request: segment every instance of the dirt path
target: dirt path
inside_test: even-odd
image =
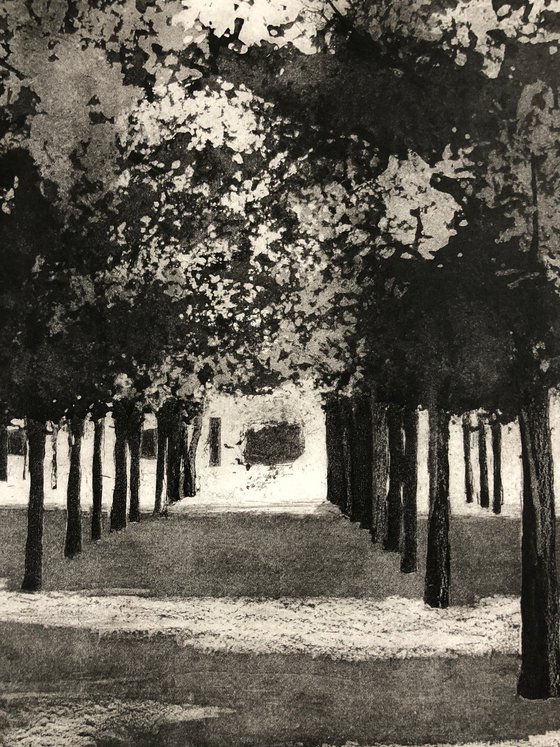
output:
[[[518,599],[510,597],[497,597],[481,600],[476,606],[434,610],[417,600],[394,597],[383,600],[328,598],[303,599],[195,598],[153,598],[132,595],[98,596],[75,593],[52,592],[34,595],[0,591],[0,621],[94,630],[101,633],[130,632],[148,635],[159,634],[173,637],[182,644],[207,652],[306,654],[350,661],[374,659],[474,656],[496,653],[514,654],[518,651],[519,628]]]

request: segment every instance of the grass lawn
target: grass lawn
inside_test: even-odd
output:
[[[421,520],[419,528],[419,573],[406,575],[400,574],[398,555],[384,553],[371,543],[368,532],[336,515],[292,517],[283,515],[223,514],[204,516],[173,516],[167,519],[145,518],[122,533],[105,535],[98,544],[91,543],[88,537],[88,515],[84,513],[84,549],[81,556],[69,562],[63,556],[65,514],[61,511],[47,511],[45,517],[44,588],[49,590],[123,588],[147,589],[153,595],[281,597],[331,596],[384,597],[391,595],[421,598],[423,587],[423,568],[425,552],[425,522]],[[458,604],[470,604],[477,598],[498,594],[518,594],[520,573],[520,523],[513,519],[491,517],[487,519],[457,518],[452,522],[452,602]],[[25,510],[0,510],[0,576],[8,579],[9,588],[17,589],[21,583],[26,530]]]
[[[33,703],[37,691],[54,693],[72,699],[135,698],[230,708],[234,712],[204,721],[145,728],[139,734],[131,723],[115,741],[99,739],[99,745],[182,745],[222,747],[245,744],[260,747],[303,744],[315,747],[324,743],[341,744],[350,739],[363,744],[381,743],[418,744],[429,742],[460,742],[503,738],[518,739],[560,727],[560,701],[537,703],[516,699],[515,685],[518,663],[515,657],[493,657],[351,663],[297,656],[263,655],[201,654],[158,636],[148,640],[116,635],[99,638],[91,633],[6,624],[2,631],[0,666],[0,712],[4,698],[5,720],[17,718],[18,700],[13,693],[28,693],[22,700]]]
[[[560,728],[560,702],[535,703],[519,700],[514,693],[519,663],[516,656],[499,656],[352,662],[298,655],[202,653],[158,634],[148,639],[131,634],[98,635],[87,631],[8,623],[0,627],[0,733],[45,717],[45,695],[53,699],[53,712],[64,713],[63,703],[103,702],[114,698],[228,708],[234,712],[192,721],[140,723],[125,717],[119,730],[107,733],[90,714],[82,727],[93,740],[4,742],[75,747],[82,744],[104,747],[156,745],[203,747],[304,745],[310,747],[353,740],[361,744],[414,744],[524,738]],[[65,513],[51,510],[45,518],[45,588],[50,589],[146,589],[153,595],[278,597],[335,596],[382,597],[396,595],[413,597],[422,595],[425,522],[420,523],[420,572],[405,576],[398,571],[398,556],[383,553],[369,542],[369,534],[336,515],[300,517],[241,514],[145,519],[116,536],[108,534],[96,546],[86,539],[82,556],[70,562],[62,557]],[[452,522],[453,602],[462,605],[491,594],[516,594],[519,590],[519,522],[495,517],[484,519],[457,519]],[[0,574],[15,589],[21,581],[26,517],[22,510],[0,511]]]

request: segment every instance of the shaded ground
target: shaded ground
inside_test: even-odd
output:
[[[97,741],[101,745],[159,745],[205,747],[305,745],[315,747],[324,743],[341,744],[350,739],[363,744],[414,744],[522,738],[560,728],[560,701],[537,703],[518,700],[514,694],[518,663],[515,656],[461,657],[455,659],[345,662],[299,656],[214,654],[206,655],[178,645],[158,635],[150,640],[136,640],[131,636],[118,635],[100,638],[91,633],[6,624],[2,628],[2,655],[0,659],[0,704],[8,719],[16,719],[21,702],[13,697],[14,691],[46,691],[87,701],[111,698],[153,700],[160,702],[229,708],[235,712],[195,722],[160,723],[141,734],[130,732],[113,742]]]
[[[363,745],[457,743],[524,739],[560,729],[560,701],[537,703],[518,700],[514,692],[519,662],[515,655],[349,662],[299,654],[248,654],[196,651],[158,633],[149,638],[124,633],[100,636],[90,631],[0,623],[0,744],[50,747],[98,746],[261,747],[340,745],[351,740]],[[384,554],[370,544],[367,532],[335,516],[297,517],[241,515],[185,516],[156,521],[146,520],[118,535],[107,535],[96,547],[86,540],[82,557],[68,562],[62,556],[65,517],[61,511],[46,513],[45,580],[49,589],[144,589],[154,596],[345,597],[421,597],[424,571],[404,577],[398,570],[398,556]],[[455,519],[452,523],[453,600],[466,605],[478,597],[519,593],[519,523],[510,519]],[[16,589],[21,581],[26,516],[23,511],[0,511],[0,574]],[[50,741],[30,730],[41,721],[47,730],[54,716],[77,735],[68,741]],[[420,523],[420,559],[424,556],[425,525]],[[195,710],[191,707],[229,709],[233,712]],[[117,724],[111,718],[115,712],[124,714]],[[180,711],[166,709],[169,704],[181,706]]]
[[[84,515],[84,553],[70,562],[63,557],[65,514],[61,511],[48,511],[45,516],[45,554],[44,589],[85,589],[122,588],[147,589],[153,595],[282,597],[337,596],[384,598],[389,595],[422,598],[425,549],[425,522],[421,520],[419,528],[419,573],[406,575],[399,573],[399,556],[382,552],[370,542],[368,533],[336,515],[298,517],[294,516],[241,514],[179,516],[155,520],[147,518],[117,535],[106,535],[96,546],[88,540],[88,516]],[[486,596],[520,594],[520,525],[517,520],[495,517],[477,519],[456,517],[452,522],[452,602],[466,605]],[[0,578],[7,577],[9,588],[18,589],[22,579],[27,515],[23,510],[0,510]]]

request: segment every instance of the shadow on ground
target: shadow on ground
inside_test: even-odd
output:
[[[350,739],[362,744],[383,743],[413,744],[501,739],[520,739],[560,727],[560,701],[538,703],[519,700],[514,694],[518,659],[504,656],[352,663],[300,656],[212,654],[208,655],[182,648],[158,635],[146,640],[117,634],[100,638],[90,633],[9,624],[2,626],[0,669],[0,704],[4,733],[21,718],[22,709],[37,721],[37,692],[56,694],[59,710],[69,701],[86,713],[88,703],[97,702],[102,710],[113,697],[128,704],[135,699],[152,703],[140,719],[127,717],[135,708],[124,707],[122,719],[112,720],[111,742],[101,726],[96,745],[157,745],[205,747],[304,745],[341,744]],[[231,713],[220,711],[213,717],[166,719],[153,703],[232,709]]]
[[[389,595],[422,598],[425,548],[425,520],[419,520],[419,573],[405,575],[399,572],[399,555],[384,553],[371,543],[368,532],[338,515],[296,517],[283,515],[228,514],[205,516],[173,516],[167,519],[153,519],[149,517],[117,534],[107,534],[96,545],[88,540],[89,516],[84,513],[84,552],[71,562],[63,558],[65,511],[48,511],[45,520],[44,588],[48,590],[83,589],[143,589],[154,595],[282,597],[339,596],[384,598]],[[468,604],[485,596],[520,594],[520,526],[518,520],[495,517],[477,519],[457,517],[452,521],[452,604]],[[22,579],[27,514],[22,510],[0,510],[0,577],[8,578],[8,588],[17,589]]]

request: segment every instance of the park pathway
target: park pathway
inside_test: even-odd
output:
[[[181,644],[206,652],[305,654],[349,661],[363,661],[372,659],[445,657],[490,655],[494,653],[517,654],[519,642],[519,603],[515,597],[497,597],[485,599],[473,606],[458,606],[443,610],[431,609],[418,600],[393,597],[382,600],[346,598],[270,599],[194,597],[180,598],[153,598],[131,594],[109,595],[89,595],[83,592],[50,592],[32,595],[0,590],[0,621],[92,630],[101,634],[130,633],[145,635],[159,634],[175,638]]]

